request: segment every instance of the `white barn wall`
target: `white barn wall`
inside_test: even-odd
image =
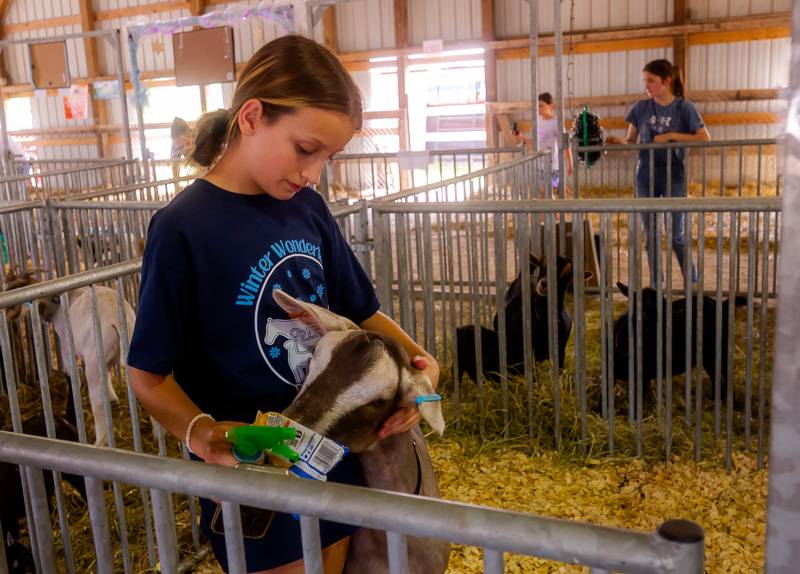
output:
[[[788,72],[789,38],[730,44],[689,46],[688,90],[752,88],[771,88],[784,86]],[[670,48],[576,55],[573,88],[575,96],[594,96],[635,93],[641,90],[640,69],[648,59],[673,56]],[[408,41],[415,46],[429,39],[442,39],[446,42],[467,42],[481,38],[480,0],[408,0]],[[336,6],[336,33],[340,52],[393,48],[395,44],[393,0],[356,0]],[[672,20],[673,0],[575,0],[573,29],[582,30],[611,27],[664,24]],[[788,11],[791,0],[688,0],[692,18],[722,18]],[[79,19],[79,0],[11,0],[4,22],[11,25],[57,17]],[[255,17],[234,27],[236,62],[243,62],[264,43],[284,33],[278,25]],[[528,60],[498,60],[498,100],[505,101],[530,100]],[[495,0],[495,34],[499,38],[528,34],[528,4],[526,0]],[[93,124],[93,119],[80,121],[64,119],[61,96],[38,95],[31,100],[35,128],[51,128]],[[172,43],[168,35],[154,46],[154,37],[143,38],[138,53],[139,71],[151,74],[160,71],[170,74],[173,67]],[[129,69],[125,27],[133,22],[174,19],[189,15],[187,8],[120,19],[96,21],[97,29],[122,29],[124,72]],[[14,84],[29,82],[28,48],[17,45],[5,51],[6,67]],[[701,105],[703,113],[750,111],[781,111],[781,102],[730,103]],[[67,42],[72,77],[87,77],[83,39]],[[96,13],[139,6],[162,5],[162,0],[93,0]],[[8,34],[8,38],[44,38],[80,32],[80,24]],[[112,45],[98,39],[100,71],[106,75],[115,75],[117,62]],[[539,59],[540,90],[555,91],[554,57]],[[724,134],[775,134],[778,126],[732,126],[715,129],[715,137]],[[553,2],[539,0],[539,33],[553,32]],[[63,148],[43,148],[51,158],[58,152],[73,154],[76,149],[89,158],[96,155],[95,146],[72,146]],[[117,99],[106,102],[109,123],[122,123],[121,105]],[[570,30],[569,1],[562,4],[562,29]],[[368,94],[369,74],[356,73],[357,83]],[[625,109],[603,109],[601,115],[621,116]],[[234,84],[224,84],[222,89],[229,102]],[[567,62],[565,57],[563,85],[567,93]],[[124,146],[114,145],[114,155],[123,155]],[[315,29],[315,38],[322,40],[322,24]],[[224,10],[225,4],[212,4],[208,9]],[[260,0],[247,0],[246,4],[257,6]],[[133,108],[129,118],[135,123]]]
[[[662,24],[672,20],[673,0],[575,0],[574,21],[572,25],[574,30],[586,30],[604,27],[640,26]],[[495,0],[495,21],[496,35],[501,38],[528,35],[530,14],[527,0]],[[554,29],[554,9],[552,0],[538,0],[538,25],[537,29],[539,33],[552,33]],[[562,29],[567,32],[570,28],[570,4],[567,0],[561,5]]]
[[[652,59],[671,57],[671,48],[654,49],[619,52],[575,55],[573,79],[574,95],[578,97],[626,94],[642,91],[641,70],[644,63]],[[530,60],[499,60],[497,64],[498,86],[498,100],[503,101],[531,101],[529,76]],[[548,91],[555,95],[555,58],[551,56],[538,58],[537,71],[539,92]],[[562,66],[562,76],[564,96],[568,96],[567,89],[568,60],[565,54]]]
[[[341,52],[372,50],[395,47],[394,12],[392,0],[356,0],[351,2],[336,5],[336,23],[338,48]]]
[[[738,17],[779,12],[787,12],[791,10],[792,0],[688,0],[688,7],[692,18],[697,19]]]
[[[409,0],[408,4],[409,26],[409,40],[412,45],[421,45],[424,40],[435,39],[441,39],[447,42],[455,42],[481,39],[481,7],[480,0],[441,0],[434,2],[427,0]]]

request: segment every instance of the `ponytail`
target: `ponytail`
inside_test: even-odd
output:
[[[672,75],[671,90],[674,96],[681,98],[684,97],[685,90],[684,89],[682,78],[681,68],[676,65],[672,65]]]
[[[653,60],[647,63],[643,70],[644,71],[657,76],[663,79],[671,78],[670,88],[673,95],[677,97],[685,97],[685,89],[683,83],[681,68],[665,59]]]
[[[194,146],[189,156],[191,161],[203,167],[210,167],[222,152],[226,140],[228,125],[228,112],[225,108],[204,114],[197,122],[197,133]]]

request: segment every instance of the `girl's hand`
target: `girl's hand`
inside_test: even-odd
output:
[[[608,145],[622,145],[626,143],[623,139],[616,136],[607,136],[604,143]]]
[[[653,143],[666,143],[672,141],[671,139],[671,135],[668,131],[667,133],[659,134],[653,137]]]
[[[193,451],[207,463],[233,467],[239,463],[232,454],[232,443],[227,440],[225,436],[229,429],[244,425],[245,423],[230,421],[224,421],[214,422],[206,417],[197,421],[192,430],[190,439]]]
[[[380,439],[407,431],[414,427],[421,419],[421,415],[416,407],[401,407],[388,418],[378,433]],[[431,357],[428,358],[417,356],[411,362],[412,366],[422,371],[430,379],[434,389],[438,384],[440,372],[438,362]]]

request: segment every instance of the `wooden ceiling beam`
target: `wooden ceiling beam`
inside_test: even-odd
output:
[[[688,93],[689,99],[696,103],[709,103],[777,100],[780,96],[780,91],[776,89],[743,89],[741,90],[718,90],[692,91]],[[639,94],[627,94],[603,96],[594,96],[576,97],[565,101],[565,106],[579,107],[586,105],[601,107],[626,107],[631,105],[636,101],[644,98],[644,93]],[[503,113],[526,112],[530,110],[531,101],[527,100],[519,101],[493,102],[487,103],[487,108],[495,113]]]
[[[768,112],[737,112],[733,113],[712,113],[703,115],[703,119],[706,125],[712,126],[750,125],[753,124],[775,124],[781,121],[779,114]],[[618,130],[627,129],[628,123],[623,116],[616,117],[603,117],[600,121],[601,126],[606,130],[613,129]],[[530,120],[522,119],[518,121],[518,128],[522,131],[530,131]],[[571,119],[565,120],[565,128],[571,129],[573,123]]]

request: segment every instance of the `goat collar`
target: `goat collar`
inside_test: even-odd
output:
[[[422,472],[420,458],[418,453],[416,440],[412,438],[412,444],[416,462],[417,472],[417,480],[413,495],[420,495],[421,488],[422,482]]]

